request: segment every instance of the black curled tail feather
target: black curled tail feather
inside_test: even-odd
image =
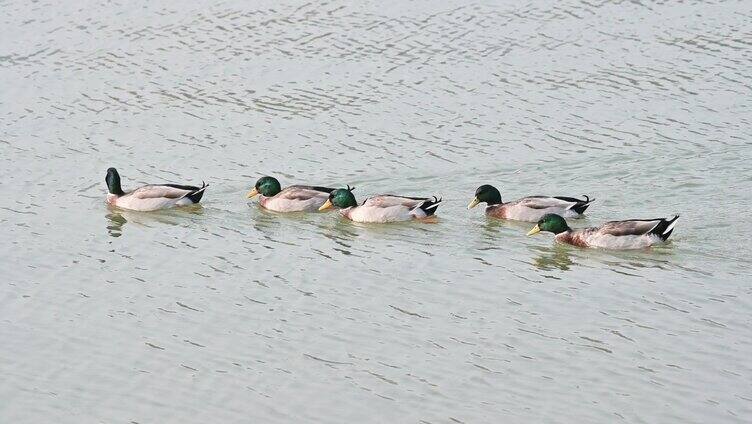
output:
[[[438,198],[434,195],[432,199],[426,199],[423,203],[418,206],[427,216],[432,216],[435,212],[439,205],[442,201],[442,198]]]
[[[186,197],[192,201],[194,203],[199,203],[201,200],[203,196],[204,192],[208,186],[203,180],[202,182],[202,187],[186,195]]]
[[[671,219],[666,219],[664,218],[648,233],[656,235],[664,241],[668,239],[672,233],[676,222],[679,217],[678,213]]]
[[[576,199],[572,198],[571,200],[578,202],[569,208],[569,209],[579,214],[583,214],[588,207],[589,207],[591,203],[597,199],[591,199],[586,195],[582,195],[586,200]]]

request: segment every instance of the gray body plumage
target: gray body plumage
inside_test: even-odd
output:
[[[572,198],[553,197],[543,196],[530,196],[513,201],[501,204],[488,206],[485,213],[490,216],[505,219],[530,222],[536,222],[547,214],[556,214],[566,218],[576,218],[581,217],[583,211],[595,199],[588,199],[584,201]]]
[[[166,185],[146,185],[121,195],[108,194],[108,203],[121,208],[138,211],[151,211],[170,208],[178,206],[190,205],[199,202],[194,202],[191,197],[195,198],[205,190],[207,186],[200,187],[193,187],[189,189],[184,186],[179,187]]]
[[[405,221],[424,218],[431,216],[441,200],[434,198],[416,198],[391,195],[380,195],[367,198],[362,205],[343,209],[339,212],[344,216],[352,221],[364,223],[381,223]],[[426,206],[427,202],[431,204]]]
[[[556,235],[556,241],[583,246],[613,249],[640,249],[664,242],[672,234],[678,215],[672,219],[658,218],[659,219],[614,221],[607,222],[598,227],[572,230]]]
[[[297,185],[293,185],[284,189],[274,196],[267,197],[262,195],[259,198],[259,204],[266,209],[278,212],[311,212],[316,211],[328,200],[329,192],[309,186]]]

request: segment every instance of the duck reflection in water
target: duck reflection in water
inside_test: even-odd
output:
[[[107,220],[107,224],[106,228],[110,237],[120,237],[123,233],[124,228],[128,222],[134,224],[149,228],[159,224],[176,225],[185,225],[186,214],[199,216],[203,214],[203,207],[199,204],[179,208],[163,210],[152,212],[141,212],[124,210],[116,207],[108,206],[108,213],[104,216]]]
[[[297,229],[301,226],[309,225],[314,218],[311,218],[309,213],[299,211],[282,213],[272,211],[262,208],[252,208],[250,211],[251,217],[250,221],[253,229],[263,234],[263,237],[270,241],[288,243],[283,240],[290,240],[292,236],[301,234],[297,231],[289,231],[293,228]]]
[[[114,237],[119,237],[122,235],[122,231],[123,227],[128,221],[123,217],[121,213],[113,212],[114,213],[109,213],[105,216],[109,221],[107,229],[109,236]]]
[[[570,270],[570,267],[577,265],[572,259],[571,248],[567,246],[559,244],[555,244],[550,247],[531,247],[531,250],[537,254],[532,259],[532,264],[537,268],[541,270],[549,270],[558,269],[564,271]]]
[[[518,233],[527,231],[528,223],[510,220],[486,219],[482,226],[482,235],[483,239],[493,242],[498,241],[500,237],[516,236]]]

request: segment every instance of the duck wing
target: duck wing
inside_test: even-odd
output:
[[[289,200],[300,200],[304,201],[319,197],[325,197],[336,189],[332,188],[315,186],[294,185],[284,189],[274,197]]]
[[[662,218],[650,219],[640,219],[617,221],[611,221],[604,224],[597,229],[597,232],[602,235],[623,236],[636,236],[650,234],[655,234],[664,240],[669,237],[679,216],[677,215],[671,219]]]
[[[430,199],[428,198],[416,197],[400,196],[387,194],[370,197],[363,202],[362,206],[377,207],[384,208],[396,206],[403,206],[409,209],[414,209]]]
[[[585,196],[585,200],[577,199],[572,197],[554,196],[529,196],[514,202],[518,205],[533,209],[546,209],[553,208],[566,210],[570,209],[581,209],[584,211],[587,207],[594,199],[591,200],[588,196]],[[578,214],[582,212],[578,210]]]
[[[181,185],[166,184],[164,185],[148,185],[140,187],[127,194],[137,199],[151,199],[158,198],[179,199],[187,196],[201,189],[201,187]]]
[[[439,204],[442,200],[436,197],[426,198],[391,195],[378,195],[365,200],[359,209],[368,210],[375,214],[380,212],[375,211],[391,211],[388,213],[404,215],[399,220],[405,220],[411,218],[424,218],[434,214]]]

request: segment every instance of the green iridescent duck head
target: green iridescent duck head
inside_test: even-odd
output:
[[[570,229],[564,218],[556,214],[546,214],[538,221],[537,225],[530,230],[527,234],[529,236],[533,235],[539,232],[550,232],[555,234],[559,234],[570,230]]]
[[[261,193],[263,196],[270,197],[274,196],[281,191],[281,186],[279,182],[276,178],[269,176],[264,176],[259,179],[256,183],[253,189],[247,194],[247,198],[252,198]]]
[[[343,188],[337,189],[331,192],[328,199],[319,209],[321,211],[334,207],[342,209],[357,206],[357,202],[352,192],[355,188],[348,185],[347,188]]]
[[[480,203],[486,203],[490,206],[502,203],[500,191],[494,187],[490,185],[482,185],[476,189],[474,200],[472,200],[468,206],[468,209],[472,209]]]

